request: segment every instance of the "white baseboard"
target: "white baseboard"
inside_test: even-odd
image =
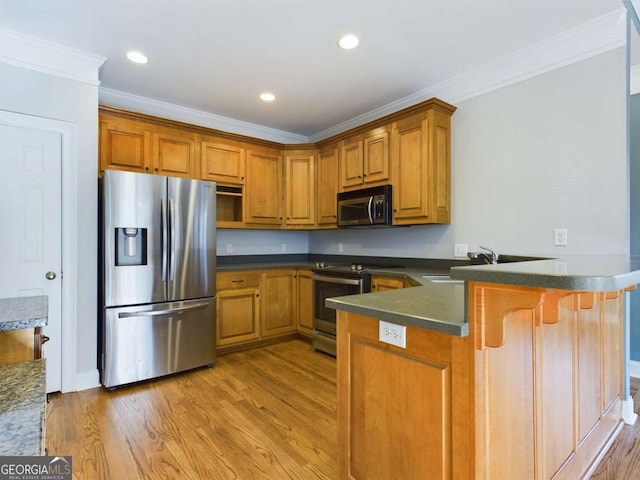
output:
[[[99,373],[98,369],[93,370],[77,374],[74,380],[74,391],[80,391],[100,386]]]
[[[638,417],[638,415],[634,411],[634,402],[632,397],[628,397],[627,399],[623,400],[622,407],[622,418],[626,424],[630,425],[634,425]]]

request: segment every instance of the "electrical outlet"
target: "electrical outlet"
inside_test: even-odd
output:
[[[343,243],[339,242],[341,243],[338,243],[338,252],[342,253],[344,251],[344,247]]]
[[[282,253],[286,253],[287,251],[287,245],[286,243],[282,243],[281,246],[281,251]]]
[[[468,252],[468,244],[460,244],[456,243],[454,246],[454,256],[457,257],[466,257]]]
[[[406,348],[406,326],[403,326],[379,320],[379,341],[390,344],[402,348]]]
[[[567,246],[568,244],[568,230],[565,228],[555,228],[554,231],[554,245],[557,246]]]
[[[233,253],[233,245],[231,244],[227,244],[226,247],[226,252],[230,254],[231,253]]]

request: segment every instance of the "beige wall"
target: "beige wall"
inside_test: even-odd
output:
[[[628,245],[628,213],[625,132],[625,49],[620,48],[609,52],[459,103],[452,120],[452,223],[447,226],[428,226],[379,230],[373,236],[364,231],[314,232],[310,234],[309,248],[311,253],[337,253],[337,242],[344,242],[344,254],[422,257],[452,257],[454,243],[467,243],[472,250],[484,244],[504,253],[539,255],[573,255],[627,254]],[[568,228],[568,247],[553,247],[553,227]]]

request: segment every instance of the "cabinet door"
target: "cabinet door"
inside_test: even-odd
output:
[[[336,147],[322,151],[318,153],[317,178],[317,185],[316,189],[317,195],[317,214],[318,224],[324,227],[329,226],[337,227],[337,204],[338,182],[338,151]]]
[[[450,223],[450,144],[449,115],[433,111],[398,122],[392,130],[393,195],[394,224]]]
[[[151,163],[151,135],[142,122],[114,118],[101,117],[100,126],[100,170],[110,169],[123,170],[144,173],[150,173]]]
[[[473,478],[452,475],[453,444],[452,439],[452,418],[461,413],[453,409],[452,383],[451,336],[413,327],[406,327],[407,349],[402,349],[379,342],[379,320],[339,310],[337,322],[338,330],[337,356],[338,402],[338,477],[342,479],[430,479]],[[469,449],[462,445],[459,450],[468,453]],[[530,477],[492,477],[507,479]]]
[[[313,283],[311,270],[306,270],[298,269],[297,274],[298,300],[297,309],[297,328],[299,332],[310,336],[314,326],[313,321],[314,312],[313,309],[313,301],[314,297],[313,292]]]
[[[388,183],[389,179],[389,135],[386,129],[381,131],[377,131],[363,140],[364,157],[363,178],[365,184],[379,184]]]
[[[282,198],[281,194],[282,176],[282,158],[278,152],[269,150],[247,150],[247,177],[246,222],[271,225],[282,225],[281,204]]]
[[[315,224],[315,154],[312,152],[299,152],[285,155],[286,216],[285,219],[287,225],[299,225],[309,227]]]
[[[201,142],[201,178],[226,184],[237,185],[244,185],[245,181],[245,166],[246,160],[245,153],[245,149],[239,146],[206,139]]]
[[[265,337],[294,332],[296,331],[297,288],[296,279],[296,271],[291,269],[274,269],[262,273],[261,278],[261,286],[262,308],[261,315],[262,333],[262,337]]]
[[[187,132],[182,132],[178,129],[171,131],[156,132],[152,134],[153,142],[153,169],[154,173],[163,175],[187,178],[195,178],[196,158],[196,136]]]
[[[372,292],[378,292],[388,290],[400,289],[405,287],[405,282],[403,278],[395,277],[373,276],[372,279]]]
[[[224,346],[238,344],[258,339],[260,335],[259,289],[255,288],[238,288],[218,291],[216,300],[217,312],[216,346]]]
[[[341,149],[340,166],[340,179],[341,189],[362,185],[363,181],[363,141],[359,139],[344,142]]]

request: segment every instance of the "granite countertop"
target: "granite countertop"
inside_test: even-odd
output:
[[[459,336],[468,336],[468,326],[466,320],[466,281],[473,281],[579,291],[615,291],[632,287],[640,282],[640,265],[623,256],[570,256],[555,259],[526,261],[493,265],[459,266],[450,268],[451,279],[461,282],[435,283],[421,276],[430,273],[408,268],[404,274],[423,286],[376,293],[330,298],[326,300],[326,306],[374,317],[402,325],[414,326]],[[394,273],[400,274],[400,269]]]
[[[326,305],[331,308],[353,312],[402,325],[418,327],[458,336],[468,336],[468,326],[465,315],[465,283],[435,283],[424,280],[418,280],[425,283],[421,286],[379,292],[330,298],[326,299]]]
[[[48,296],[30,296],[24,297],[0,298],[0,331],[5,331],[26,328],[42,327],[47,325],[48,315]]]
[[[547,288],[583,291],[614,291],[634,286],[640,282],[640,267],[627,256],[566,256],[552,259],[498,264],[461,267],[451,267],[450,274],[452,278],[468,281],[475,281]]]
[[[446,267],[446,261],[454,265],[456,260],[409,259],[402,268],[373,268],[368,270],[373,274],[405,276],[420,286],[396,290],[331,298],[326,300],[326,305],[333,308],[375,317],[392,323],[429,329],[457,336],[468,336],[468,325],[466,321],[466,281],[473,281],[579,291],[615,291],[632,287],[640,282],[640,261],[634,261],[625,256],[569,256],[539,260],[530,260],[535,257],[509,257],[528,260],[494,265],[461,265]],[[248,262],[222,266],[221,270],[235,270],[261,268],[311,267],[315,265],[303,259],[282,262],[275,258],[270,262]],[[449,275],[460,282],[440,283],[425,279],[422,275]]]
[[[0,365],[0,377],[2,381],[0,385],[0,456],[25,456],[44,455],[46,388],[45,359],[10,364]]]

